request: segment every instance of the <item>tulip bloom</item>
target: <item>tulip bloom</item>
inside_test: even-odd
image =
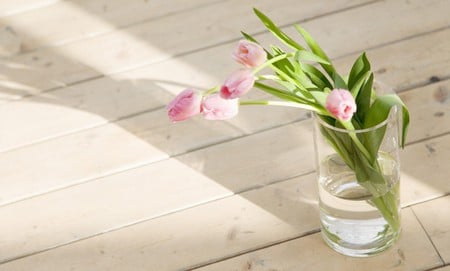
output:
[[[204,98],[201,107],[201,111],[205,119],[210,120],[223,120],[231,118],[238,114],[238,110],[239,104],[238,99],[225,99],[221,98],[219,94],[215,93]]]
[[[181,121],[185,120],[200,113],[201,109],[202,96],[190,89],[186,89],[176,96],[174,100],[169,103],[166,108],[168,112],[168,117],[172,122]]]
[[[256,67],[264,63],[267,58],[267,54],[263,48],[259,45],[253,42],[245,40],[241,40],[238,45],[238,46],[232,54],[232,57],[238,62],[249,68]]]
[[[241,69],[243,70],[238,70],[231,74],[225,81],[220,90],[220,96],[225,99],[234,99],[242,96],[248,92],[253,86],[255,81],[255,78],[251,70]]]
[[[356,111],[356,104],[354,99],[352,95],[348,90],[342,89],[333,89],[327,97],[326,102],[326,108],[335,118],[340,120],[347,121],[351,119],[353,115]]]

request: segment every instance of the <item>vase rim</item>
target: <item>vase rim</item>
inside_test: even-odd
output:
[[[394,120],[393,117],[396,116],[398,108],[395,105],[390,111],[387,118],[383,121],[378,124],[377,125],[362,129],[349,130],[344,128],[339,128],[331,125],[324,121],[319,117],[317,115],[319,114],[315,113],[313,115],[314,119],[320,123],[321,125],[338,132],[347,133],[351,132],[356,133],[364,133],[376,130],[388,124],[389,122]]]

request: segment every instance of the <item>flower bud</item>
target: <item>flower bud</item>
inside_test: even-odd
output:
[[[335,118],[340,120],[347,121],[351,119],[357,108],[356,105],[355,100],[352,95],[348,90],[344,89],[333,89],[327,97],[326,102],[326,108]]]
[[[256,43],[249,41],[245,40],[241,40],[235,50],[232,54],[233,59],[247,67],[256,67],[262,64],[266,61],[267,57],[267,53],[265,51],[261,46]]]
[[[186,89],[179,94],[168,104],[166,108],[168,112],[168,117],[172,122],[181,121],[185,120],[200,113],[202,97],[197,93],[190,89]]]
[[[220,90],[220,96],[225,99],[234,99],[242,96],[245,94],[253,87],[255,80],[254,76],[251,70],[242,69],[236,71],[229,76],[225,81]]]
[[[204,98],[202,103],[201,110],[203,115],[205,119],[210,120],[223,120],[231,118],[237,115],[239,106],[238,99],[225,99],[221,98],[219,94],[215,93]]]

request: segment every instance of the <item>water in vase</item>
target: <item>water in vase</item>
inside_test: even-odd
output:
[[[373,196],[363,187],[358,184],[354,173],[341,159],[337,154],[326,156],[326,158],[321,165],[321,175],[319,179],[320,211],[320,217],[322,225],[322,234],[326,242],[336,250],[346,255],[361,257],[372,255],[384,250],[388,247],[397,239],[399,232],[398,228],[394,230],[373,203]],[[399,176],[398,166],[396,160],[391,158],[388,154],[381,154],[378,162],[388,184],[386,189],[386,193],[391,193],[395,199],[395,208],[398,208],[399,204],[398,200]]]

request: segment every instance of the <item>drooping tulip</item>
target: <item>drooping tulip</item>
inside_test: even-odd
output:
[[[248,92],[253,86],[255,81],[255,78],[251,70],[246,69],[242,69],[234,72],[226,79],[220,90],[220,96],[225,99],[234,99],[242,96]]]
[[[191,89],[186,89],[176,96],[166,107],[169,119],[173,122],[182,121],[194,116],[200,113],[201,109],[201,105],[202,99],[201,95]]]
[[[259,44],[246,40],[241,40],[238,44],[237,48],[233,51],[232,56],[236,61],[242,64],[247,67],[256,67],[264,63],[267,59],[267,54],[263,48]]]
[[[217,93],[208,96],[204,98],[201,107],[201,111],[205,119],[210,120],[223,120],[231,118],[238,114],[239,103],[238,99],[225,99],[221,98],[219,94]]]

